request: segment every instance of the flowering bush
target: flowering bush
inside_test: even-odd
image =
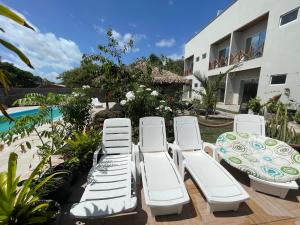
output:
[[[65,122],[70,125],[70,130],[74,130],[78,132],[79,132],[83,131],[86,126],[90,121],[90,117],[91,113],[90,112],[92,108],[91,99],[89,95],[88,96],[89,86],[87,85],[85,86],[84,86],[80,89],[75,89],[71,94],[66,96],[65,102],[61,103],[60,109],[63,115],[64,119]]]
[[[146,88],[144,85],[140,85],[135,91],[129,91],[126,95],[126,99],[122,100],[120,103],[123,107],[126,117],[128,117],[132,120],[133,126],[139,126],[139,118],[147,116],[161,116],[166,118],[167,120],[171,118],[173,114],[173,110],[168,106],[167,102],[161,99],[161,97],[157,91],[150,88]]]

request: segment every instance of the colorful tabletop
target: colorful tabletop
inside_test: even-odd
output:
[[[216,143],[218,155],[232,166],[251,175],[264,180],[275,182],[286,182],[295,180],[300,178],[300,154],[286,143],[273,139],[267,137],[263,137],[246,133],[227,132],[219,136]]]

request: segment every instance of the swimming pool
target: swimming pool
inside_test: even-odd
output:
[[[24,110],[16,112],[10,113],[8,114],[14,119],[22,117],[22,116],[31,115],[35,114],[39,112],[39,109],[37,108],[33,108],[35,109]],[[13,126],[14,122],[8,122],[10,121],[1,122],[0,120],[0,132],[6,131],[8,130]],[[55,120],[61,118],[62,116],[61,112],[60,111],[56,106],[54,109],[53,107],[53,117]],[[1,118],[3,116],[1,115],[0,115]]]

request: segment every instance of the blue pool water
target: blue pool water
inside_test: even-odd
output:
[[[19,118],[26,115],[31,115],[35,114],[39,112],[39,109],[37,108],[33,108],[35,109],[26,110],[12,113],[8,114],[13,118]],[[10,129],[13,125],[13,122],[8,122],[10,121],[1,122],[0,120],[0,132],[6,131]],[[62,117],[62,115],[58,108],[56,107],[54,108],[53,109],[53,117],[54,119],[58,119]]]

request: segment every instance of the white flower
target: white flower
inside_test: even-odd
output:
[[[131,91],[130,91],[126,93],[126,97],[128,101],[130,101],[134,99],[135,97],[134,93]]]
[[[83,89],[87,89],[91,87],[88,85],[83,85],[82,87]]]
[[[162,109],[165,107],[162,105],[160,105],[159,108]]]
[[[123,100],[119,103],[123,106],[128,102],[125,100]]]
[[[172,110],[169,106],[168,109],[168,111],[172,112]]]
[[[138,87],[143,88],[145,87],[145,85],[141,85]]]
[[[158,96],[158,92],[154,90],[154,91],[151,92],[151,95],[154,96]],[[146,88],[146,90],[147,90],[147,89]]]
[[[159,110],[159,107],[154,108],[157,110]]]
[[[165,101],[164,100],[160,100],[160,103],[165,103]]]
[[[79,97],[79,93],[74,92],[71,94],[75,97]]]

